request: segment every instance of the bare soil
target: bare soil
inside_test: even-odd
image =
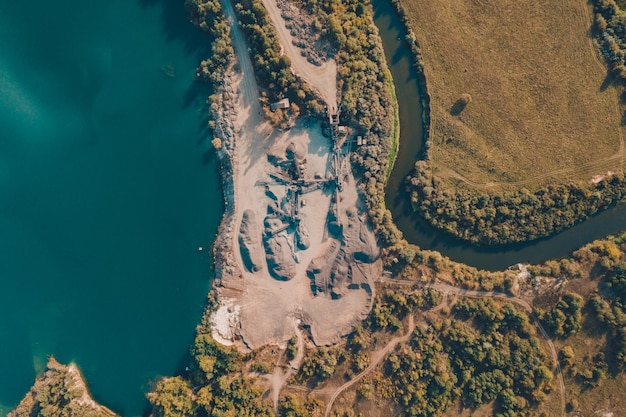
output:
[[[218,251],[228,252],[232,263],[228,268],[218,268],[221,272],[218,296],[221,306],[213,315],[214,337],[222,343],[235,343],[242,349],[285,342],[297,333],[297,322],[307,327],[314,342],[320,346],[335,343],[365,317],[371,308],[373,281],[381,272],[381,262],[377,260],[378,248],[372,233],[365,223],[365,215],[356,209],[359,204],[356,184],[347,164],[341,176],[342,187],[332,187],[331,158],[334,144],[323,135],[318,123],[298,121],[292,129],[284,131],[274,128],[262,118],[258,90],[245,42],[238,28],[233,26],[231,32],[240,74],[230,78],[231,88],[235,93],[233,170],[234,192],[232,216],[226,230],[230,237]],[[320,67],[303,60],[298,51],[282,44],[297,72],[329,101],[329,106],[336,105],[336,64],[331,61]],[[264,245],[254,259],[262,259],[260,267],[250,271],[242,257],[239,235],[244,211],[247,219],[252,212],[257,221],[246,224],[246,234],[252,235],[242,241],[251,242],[262,236]],[[330,291],[314,294],[307,269],[315,258],[334,266],[332,279],[335,283],[332,297]],[[338,236],[331,235],[326,225],[334,203],[330,200],[340,200],[338,220],[346,230]],[[313,183],[316,177],[326,185],[302,192],[294,205],[291,201],[294,192],[304,182]],[[294,210],[298,212],[295,223],[308,243],[301,247],[293,227],[285,219]],[[333,242],[341,247],[341,256],[328,258],[327,249]],[[374,255],[366,262],[354,262],[356,252]],[[225,12],[235,21],[232,3],[224,1]],[[358,284],[354,284],[353,269],[365,274],[365,279],[360,274]],[[273,19],[280,18],[280,13],[269,5]],[[300,170],[297,180],[287,178],[294,170]],[[297,149],[297,158],[287,151]],[[257,231],[253,230],[252,223],[258,224]],[[242,253],[248,254],[251,244]],[[276,274],[277,267],[283,275]]]

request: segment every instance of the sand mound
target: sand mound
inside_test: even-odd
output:
[[[298,224],[296,231],[297,246],[299,250],[305,250],[309,248],[310,242],[309,233],[303,222]]]
[[[300,143],[297,144],[293,142],[291,142],[287,147],[285,152],[288,159],[291,160],[297,159],[298,160],[303,160],[306,156],[306,154],[303,145]]]
[[[357,216],[355,212],[351,211],[347,211],[346,216],[346,226],[343,230],[344,235],[344,239],[346,246],[352,249],[354,259],[364,263],[372,263],[380,256],[380,252],[377,243],[373,234],[365,223],[364,220]]]
[[[241,254],[244,265],[247,270],[253,272],[258,272],[262,267],[263,249],[262,251],[261,243],[260,228],[256,219],[255,211],[249,209],[244,211],[242,218],[239,234],[239,241]]]
[[[294,277],[296,272],[296,265],[292,255],[292,250],[286,238],[282,234],[264,238],[264,243],[266,254],[266,259],[269,271],[272,277],[278,280],[288,281]]]

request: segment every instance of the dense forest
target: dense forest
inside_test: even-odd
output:
[[[611,368],[615,372],[622,372],[626,371],[626,262],[620,261],[619,263],[610,266],[606,271],[600,283],[598,293],[593,295],[589,300],[589,304],[590,310],[596,317],[601,324],[600,330],[607,335],[607,368]]]
[[[450,318],[433,322],[427,329],[417,328],[407,345],[399,348],[386,359],[383,374],[388,378],[392,396],[404,407],[406,416],[439,416],[459,399],[463,407],[474,408],[494,401],[496,416],[518,416],[535,414],[534,406],[543,402],[547,392],[551,391],[552,372],[546,364],[546,358],[542,351],[540,342],[525,312],[519,311],[509,304],[499,305],[491,301],[475,300],[461,300],[453,306]]]
[[[560,232],[576,223],[613,204],[623,201],[626,196],[626,180],[623,174],[617,174],[606,178],[595,184],[565,184],[553,185],[531,192],[526,189],[511,192],[489,193],[464,189],[448,191],[440,184],[440,180],[432,174],[432,170],[428,161],[418,161],[412,174],[407,180],[407,188],[414,210],[435,226],[459,238],[480,244],[491,245],[528,241]]]

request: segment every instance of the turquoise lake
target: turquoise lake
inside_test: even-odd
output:
[[[206,87],[194,83],[195,67],[208,53],[207,37],[187,22],[182,1],[152,0],[89,2],[75,0],[18,2],[0,0],[0,415],[4,415],[23,397],[44,365],[49,353],[66,363],[72,361],[81,367],[95,399],[125,416],[141,415],[146,405],[144,394],[158,376],[171,375],[184,366],[185,356],[201,316],[210,282],[210,247],[223,210],[217,163],[206,129]]]

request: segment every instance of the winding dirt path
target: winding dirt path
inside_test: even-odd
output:
[[[335,390],[330,399],[325,410],[324,416],[329,417],[333,404],[338,396],[347,389],[356,383],[375,368],[380,362],[383,359],[400,343],[408,341],[415,328],[414,317],[413,315],[409,315],[409,320],[407,332],[402,336],[397,337],[393,339],[382,349],[374,353],[371,363],[364,370]]]
[[[561,395],[561,414],[565,417],[566,397],[565,386],[556,348],[552,340],[543,327],[536,318],[533,313],[533,309],[530,303],[520,298],[503,293],[494,291],[481,291],[469,290],[442,283],[429,283],[424,285],[425,288],[434,288],[442,292],[444,299],[439,305],[433,308],[433,310],[438,310],[442,308],[448,295],[455,295],[473,298],[494,298],[512,302],[525,309],[532,317],[541,335],[545,340],[549,348],[552,359],[555,364],[557,381]],[[375,368],[378,364],[397,344],[408,340],[415,327],[413,314],[409,318],[409,329],[404,336],[395,338],[391,341],[381,350],[377,352],[371,363],[367,368],[352,379],[341,386],[334,392],[329,401],[325,411],[325,417],[329,416],[334,402],[339,395],[361,379]],[[415,285],[416,281],[389,279],[383,279],[383,281],[396,284],[407,285]]]
[[[260,110],[260,106],[257,99],[259,90],[254,75],[255,73],[249,56],[247,52],[247,46],[242,34],[237,23],[237,17],[230,0],[223,0],[222,3],[226,15],[231,24],[231,37],[236,56],[236,60],[240,67],[240,71],[243,75],[243,80],[244,90],[242,99],[246,101],[251,107],[251,117],[257,121],[261,118],[257,116]]]
[[[278,359],[274,372],[269,377],[272,388],[272,398],[274,406],[274,410],[277,415],[278,411],[278,405],[280,392],[290,378],[298,371],[302,364],[304,357],[304,336],[301,329],[298,326],[298,322],[294,321],[294,325],[296,333],[298,350],[296,356],[289,364],[289,368],[286,372],[282,372],[281,368],[278,364],[282,358],[282,354]]]

